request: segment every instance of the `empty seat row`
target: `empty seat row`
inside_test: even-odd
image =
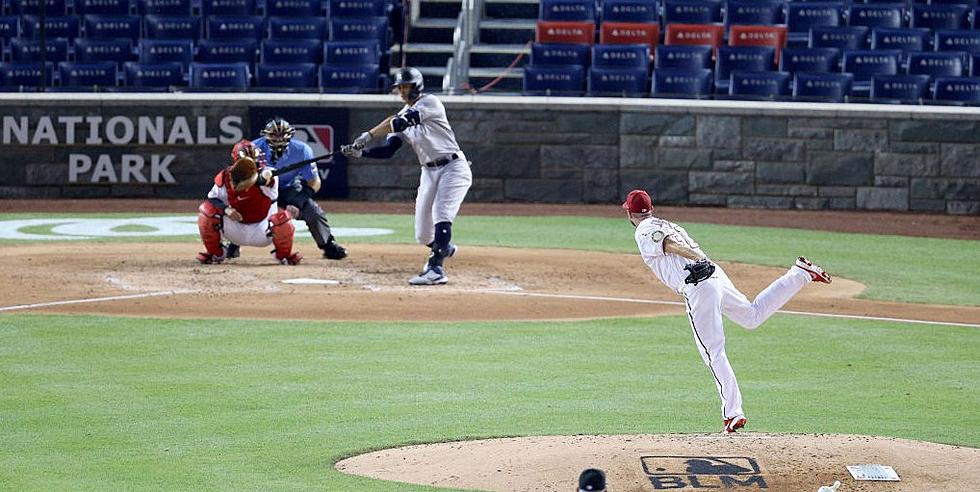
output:
[[[376,39],[385,47],[390,46],[391,37],[387,17],[339,18],[307,18],[303,19],[283,17],[235,16],[212,16],[207,18],[207,39],[260,39],[264,38],[295,39],[327,39],[338,40],[361,39]],[[142,18],[135,16],[118,16],[86,15],[81,19],[71,16],[45,19],[45,34],[47,38],[64,38],[72,40],[83,34],[88,38],[111,39],[126,38],[134,40],[144,37],[155,39],[200,39],[202,35],[202,23],[200,17],[188,16],[163,16],[149,15]],[[17,17],[0,17],[0,38],[12,38],[19,37],[38,38],[40,31],[40,19],[26,15],[18,30]]]
[[[265,40],[260,44],[253,40],[216,41],[212,40],[202,40],[196,43],[180,40],[144,40],[134,47],[129,39],[107,40],[78,39],[75,43],[74,50],[70,50],[67,41],[63,39],[47,40],[46,55],[42,58],[40,42],[32,40],[12,39],[10,43],[10,61],[21,63],[46,61],[59,62],[72,60],[82,62],[112,61],[118,64],[138,60],[145,63],[179,62],[185,67],[193,61],[214,63],[237,62],[253,63],[259,61],[270,63],[326,63],[334,65],[367,65],[378,64],[380,53],[377,43],[357,41],[277,40]]]
[[[387,0],[329,0],[325,2],[318,0],[270,0],[259,3],[263,8],[257,9],[256,0],[199,0],[199,11],[194,11],[192,0],[139,0],[132,3],[128,0],[75,0],[71,6],[64,0],[44,0],[46,16],[63,16],[70,13],[78,15],[91,14],[127,15],[135,13],[143,15],[151,14],[164,15],[253,15],[260,12],[267,16],[311,17],[326,15],[333,17],[365,17],[386,15],[391,8],[391,2]],[[36,15],[40,13],[41,0],[11,0],[5,14],[10,15]]]
[[[87,63],[61,62],[55,72],[53,64],[49,63],[45,66],[39,63],[24,64],[0,62],[0,86],[5,90],[15,90],[22,87],[37,87],[42,79],[42,67],[46,86],[52,86],[56,72],[60,87],[118,87],[122,75],[125,86],[147,88],[164,88],[174,86],[187,86],[187,70],[179,63],[166,63],[148,64],[127,62],[121,73],[113,62]],[[307,89],[322,89],[340,92],[376,92],[386,86],[386,77],[379,75],[379,65],[345,66],[306,64],[257,64],[255,74],[255,88]],[[213,64],[193,63],[189,67],[190,87],[245,90],[250,87],[251,69],[246,63]]]

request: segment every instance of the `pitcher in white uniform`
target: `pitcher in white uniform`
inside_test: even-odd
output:
[[[415,237],[418,242],[430,248],[429,257],[420,274],[408,280],[411,285],[432,285],[445,284],[448,280],[444,268],[444,260],[456,253],[456,247],[452,242],[452,223],[472,182],[470,165],[458,145],[453,131],[449,124],[443,104],[434,95],[421,93],[424,86],[423,76],[419,70],[409,67],[401,69],[396,75],[394,85],[405,105],[398,113],[387,118],[369,131],[358,136],[352,144],[340,147],[342,152],[350,157],[390,158],[405,142],[412,146],[422,167],[416,202],[415,217]],[[386,135],[385,144],[365,149],[373,139]]]
[[[697,347],[705,363],[709,367],[721,399],[724,432],[733,433],[747,422],[742,406],[742,398],[735,375],[726,353],[722,315],[747,329],[755,329],[779,309],[807,284],[814,281],[830,284],[833,278],[818,266],[800,256],[784,275],[774,281],[751,302],[734,285],[722,268],[715,264],[715,273],[705,280],[694,284],[684,282],[688,274],[684,266],[709,258],[683,227],[653,215],[652,201],[648,193],[642,190],[634,190],[629,193],[623,206],[630,221],[636,228],[634,237],[644,262],[666,286],[685,298],[687,312]]]

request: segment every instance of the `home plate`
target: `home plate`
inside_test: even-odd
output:
[[[340,282],[336,280],[323,279],[303,278],[296,278],[294,279],[288,279],[282,280],[282,283],[290,284],[311,285],[339,285]]]

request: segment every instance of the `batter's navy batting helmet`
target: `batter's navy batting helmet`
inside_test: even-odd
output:
[[[652,199],[646,191],[639,189],[629,192],[622,206],[623,208],[631,213],[646,213],[653,210]]]
[[[404,84],[411,84],[414,86],[410,96],[411,99],[415,99],[424,88],[424,79],[422,73],[417,69],[413,67],[405,67],[398,71],[395,76],[393,84],[395,88]]]
[[[295,129],[284,119],[280,117],[274,117],[268,121],[260,134],[265,137],[273,154],[273,158],[277,160],[282,157],[291,139],[295,133]]]

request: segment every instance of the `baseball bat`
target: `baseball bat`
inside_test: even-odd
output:
[[[329,152],[329,153],[319,156],[289,164],[280,168],[274,169],[271,175],[275,176],[298,169],[302,167],[328,158],[333,156],[335,152]]]

